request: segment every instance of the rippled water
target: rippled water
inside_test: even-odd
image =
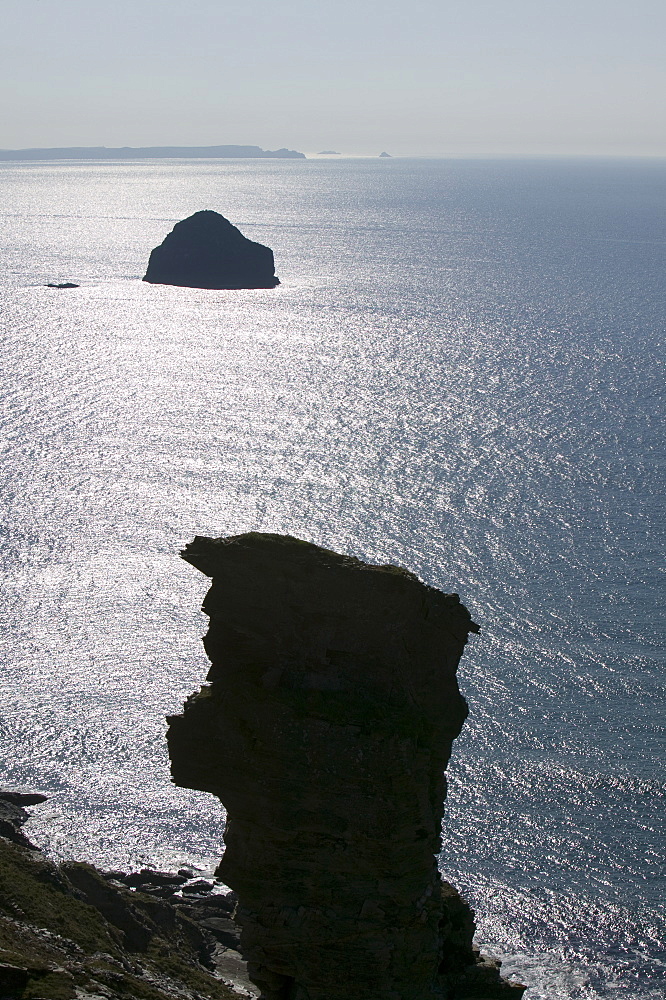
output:
[[[211,797],[174,788],[169,781],[164,715],[176,711],[208,670],[199,639],[207,622],[198,610],[208,582],[178,558],[178,549],[196,534],[227,535],[252,529],[287,532],[369,560],[403,564],[437,587],[458,591],[483,629],[468,645],[460,680],[472,711],[451,763],[442,870],[476,906],[481,944],[505,956],[505,970],[532,984],[526,1000],[662,999],[666,982],[663,899],[664,756],[662,627],[663,354],[666,165],[662,162],[343,161],[168,161],[0,165],[3,337],[1,563],[3,575],[0,782],[40,787],[52,797],[31,819],[31,836],[54,854],[112,866],[214,864],[220,853],[222,811]],[[222,211],[250,237],[273,247],[282,284],[276,290],[216,292],[141,284],[149,252],[179,219],[202,207]],[[79,281],[81,288],[55,292],[45,281]]]

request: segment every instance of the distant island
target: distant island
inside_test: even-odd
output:
[[[391,158],[391,154],[385,151],[384,151],[379,154],[379,156],[382,158]]]
[[[341,155],[338,151],[330,150],[323,150],[325,151],[321,151],[316,155]]]
[[[304,153],[284,148],[272,151],[263,150],[258,146],[221,145],[200,147],[180,146],[132,147],[87,147],[37,148],[14,150],[0,150],[0,160],[103,159],[183,158],[306,158]]]

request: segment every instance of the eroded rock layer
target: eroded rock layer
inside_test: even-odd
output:
[[[473,914],[450,887],[442,884],[437,868],[447,762],[468,710],[456,682],[456,669],[469,633],[479,631],[457,596],[427,587],[408,571],[389,566],[372,566],[287,536],[250,534],[224,539],[195,538],[182,556],[213,580],[203,606],[211,624],[203,643],[212,662],[206,685],[187,701],[183,715],[172,717],[168,736],[174,782],[218,795],[227,809],[226,850],[217,874],[239,894],[236,915],[250,976],[268,1000],[421,1000],[428,997],[522,995],[498,978],[497,967],[481,969],[472,951]],[[471,968],[489,984],[485,992],[465,992],[461,975]]]

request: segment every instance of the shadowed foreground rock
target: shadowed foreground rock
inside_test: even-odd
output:
[[[0,789],[0,997],[4,1000],[220,1000],[238,1000],[248,992],[236,988],[235,979],[242,963],[228,959],[236,955],[232,921],[225,918],[226,897],[193,895],[197,880],[151,871],[125,876],[122,872],[102,873],[90,865],[68,861],[59,865],[45,856],[20,830],[28,817],[24,807],[45,801],[45,795],[21,793]],[[170,885],[170,900],[160,898],[164,891],[157,882]]]
[[[225,539],[195,538],[182,557],[214,580],[203,605],[211,624],[203,643],[212,662],[207,684],[187,701],[183,715],[170,718],[169,745],[175,783],[217,794],[227,808],[226,851],[217,873],[239,895],[235,919],[242,926],[241,945],[250,976],[268,1000],[423,1000],[434,997],[520,997],[525,988],[500,980],[497,964],[482,959],[472,950],[473,914],[453,888],[442,882],[436,866],[445,793],[444,770],[468,710],[456,683],[456,669],[469,633],[479,631],[457,597],[427,587],[407,571],[389,566],[371,566],[286,536],[251,534]]]
[[[216,289],[272,288],[280,283],[275,274],[274,257],[271,249],[248,239],[222,215],[213,211],[200,211],[176,224],[160,246],[156,247],[151,253],[147,270],[143,280],[147,282],[180,286]]]

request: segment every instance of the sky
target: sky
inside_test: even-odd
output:
[[[253,0],[0,0],[0,148],[79,146],[255,144],[270,150],[284,146],[309,153],[332,148],[343,154],[449,156],[552,155],[666,155],[666,2],[660,0]]]

